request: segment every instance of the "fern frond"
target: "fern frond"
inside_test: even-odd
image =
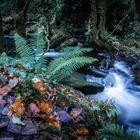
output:
[[[128,130],[126,131],[125,132],[124,127],[117,124],[112,124],[108,123],[110,124],[105,124],[104,128],[101,130],[101,136],[100,138],[101,140],[105,138],[108,140],[140,140],[140,136],[137,134]]]
[[[16,51],[18,54],[20,58],[20,61],[24,63],[33,63],[34,61],[34,54],[32,49],[28,44],[26,40],[16,33],[15,35],[15,39]]]
[[[43,30],[42,28],[38,28],[37,30],[33,35],[30,41],[30,46],[33,48],[36,60],[35,65],[35,69],[39,70],[41,68],[46,67],[46,63],[47,61],[43,54],[44,54],[46,46],[45,37],[44,32],[43,34]]]
[[[68,47],[64,48],[61,50],[62,54],[62,57],[64,57],[68,58],[69,57],[67,56],[72,57],[74,56],[74,57],[82,55],[85,53],[90,52],[94,49],[90,48],[84,48],[76,46],[77,47]]]
[[[86,65],[89,64],[93,63],[95,60],[94,58],[82,56],[78,56],[80,57],[73,57],[66,60],[66,59],[61,58],[57,58],[57,60],[53,60],[50,64],[50,67],[48,67],[48,70],[47,74],[49,79],[59,81],[66,77],[70,75],[75,71],[81,67]],[[54,68],[52,65],[56,65],[57,62],[57,67]]]
[[[14,62],[13,63],[14,59],[13,58],[8,56],[4,53],[0,56],[0,65],[8,66],[13,64]],[[15,64],[14,63],[14,65],[15,65]]]
[[[63,63],[61,62],[66,61],[70,59],[71,58],[75,57],[82,56],[84,53],[89,52],[93,49],[89,48],[86,48],[74,47],[67,47],[63,49],[60,51],[60,56],[49,64],[48,69],[48,73],[49,73],[53,70],[59,65],[57,64]]]
[[[43,29],[42,28],[38,28],[37,30],[33,35],[30,41],[30,44],[34,50],[34,51],[36,55],[40,55],[40,54],[44,53],[46,45],[45,38],[43,31]]]

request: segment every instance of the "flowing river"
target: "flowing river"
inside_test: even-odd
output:
[[[99,83],[104,85],[105,88],[103,92],[102,93],[98,93],[94,95],[88,95],[91,97],[98,100],[105,99],[103,100],[109,99],[113,99],[119,113],[120,119],[124,125],[126,125],[130,127],[135,130],[140,130],[140,86],[134,84],[134,77],[131,68],[124,62],[120,61],[116,61],[114,64],[114,67],[109,70],[108,72],[101,70],[94,69],[96,68],[90,69],[94,72],[102,73],[105,77],[106,78],[100,78],[88,76],[86,78],[87,81]]]

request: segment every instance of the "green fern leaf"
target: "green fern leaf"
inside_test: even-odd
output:
[[[50,66],[49,68],[48,66],[48,73],[47,71],[48,78],[53,80],[56,79],[54,80],[59,81],[68,76],[81,67],[85,65],[93,63],[95,60],[94,58],[81,56],[79,57],[74,57],[67,60],[61,58],[57,60],[56,59],[57,63],[58,61],[60,62],[56,64],[58,66],[53,69],[51,68],[54,68]],[[52,65],[56,63],[55,61],[54,59],[54,61],[49,64]],[[60,61],[58,60],[62,60]]]

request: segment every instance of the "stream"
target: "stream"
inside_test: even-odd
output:
[[[114,100],[116,108],[117,108],[118,112],[120,117],[121,123],[135,130],[140,131],[140,86],[134,84],[134,78],[131,66],[128,66],[125,62],[121,61],[115,61],[114,66],[109,70],[108,71],[98,70],[93,67],[92,69],[91,67],[91,71],[102,74],[105,77],[98,78],[100,77],[95,77],[87,75],[86,78],[87,81],[92,82],[100,83],[100,84],[104,85],[105,88],[103,92],[92,95],[89,95],[90,97],[95,99],[98,100],[103,100],[110,99]]]

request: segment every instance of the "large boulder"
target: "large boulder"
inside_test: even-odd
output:
[[[75,73],[70,76],[66,78],[68,79],[63,80],[63,81],[62,83],[68,86],[70,86],[77,90],[79,90],[85,94],[94,94],[98,92],[102,92],[104,90],[104,86],[100,84],[96,83],[87,82],[84,78],[84,75],[83,75],[79,73]]]

